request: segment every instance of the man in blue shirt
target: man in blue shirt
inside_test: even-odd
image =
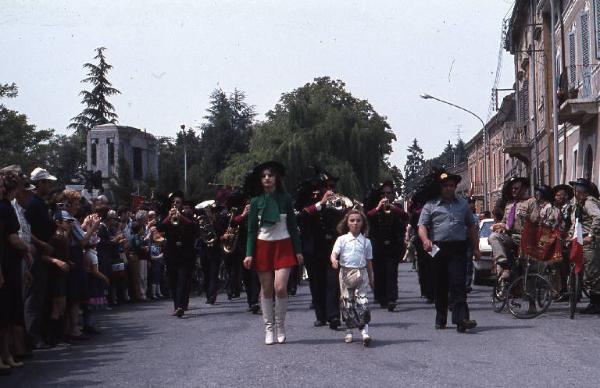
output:
[[[439,188],[439,197],[429,201],[424,206],[419,219],[419,236],[423,243],[424,250],[432,255],[432,274],[434,286],[434,295],[436,310],[436,329],[445,329],[447,324],[448,294],[454,307],[452,313],[452,323],[457,325],[457,331],[461,333],[473,328],[477,325],[476,321],[470,320],[465,282],[468,240],[470,240],[474,257],[479,260],[480,254],[479,250],[477,230],[470,207],[464,198],[456,198],[455,190],[462,177],[443,172],[437,178],[437,184]],[[439,252],[434,252],[434,247],[439,248]]]

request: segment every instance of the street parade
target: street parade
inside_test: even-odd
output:
[[[398,2],[317,4],[308,0],[297,4],[158,2],[101,5],[65,0],[61,11],[36,1],[28,11],[23,4],[11,3],[5,25],[10,38],[30,45],[0,46],[25,56],[0,66],[0,386],[397,386],[598,386],[600,366],[594,354],[600,343],[600,168],[597,160],[600,82],[600,1],[519,0],[494,2],[487,10],[470,0],[457,4]],[[421,36],[402,54],[451,45],[413,70],[432,82],[409,80],[381,56],[376,66],[368,57],[401,41],[367,38],[375,19],[388,31],[427,30],[414,21],[430,12],[436,38]],[[63,73],[85,74],[80,85],[56,86],[56,99],[41,79],[31,85],[28,65],[38,67],[44,30],[60,41],[54,49],[63,53]],[[479,17],[481,24],[502,21],[499,57],[481,64],[460,62],[475,50],[497,55],[497,35],[462,28]],[[331,78],[280,59],[279,53],[300,53],[304,60],[331,65]],[[341,52],[359,49],[366,55],[355,63],[362,75],[343,69]],[[198,35],[208,38],[217,55],[203,60]],[[169,34],[197,43],[182,55]],[[351,43],[324,27],[331,21],[355,40]],[[493,84],[491,98],[482,102],[480,80]],[[451,36],[475,36],[465,52]],[[271,70],[264,74],[248,67],[242,76],[233,70],[257,63]],[[239,36],[215,33],[230,22]],[[404,83],[395,97],[384,85]],[[140,30],[145,34],[140,40],[119,32]],[[164,19],[139,10],[164,11]],[[155,45],[163,54],[141,54]],[[211,14],[209,25],[192,22]],[[457,103],[422,92],[426,88]],[[78,92],[84,110],[71,101]],[[465,17],[467,7],[479,16]],[[365,85],[382,76],[382,84]],[[486,120],[475,113],[488,109]],[[209,81],[194,78],[200,71]],[[298,28],[300,17],[310,21]]]

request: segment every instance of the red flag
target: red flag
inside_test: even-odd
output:
[[[575,263],[575,273],[580,273],[583,268],[583,231],[582,226],[578,218],[576,218],[575,229],[574,227],[575,232],[572,240],[570,254],[569,258],[571,262]]]

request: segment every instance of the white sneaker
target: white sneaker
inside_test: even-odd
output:
[[[275,342],[275,334],[273,329],[272,327],[270,328],[266,328],[265,335],[265,344],[268,345],[273,345]]]
[[[344,340],[345,343],[352,343],[353,339],[353,336],[351,332],[347,332],[349,333],[346,333]]]
[[[363,345],[366,347],[369,347],[371,343],[372,339],[367,333],[363,333],[362,336]]]

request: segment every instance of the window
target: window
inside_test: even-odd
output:
[[[143,149],[134,147],[133,150],[133,178],[139,180],[143,178],[142,159],[142,150]]]
[[[106,138],[106,142],[108,146],[108,154],[107,161],[108,169],[109,173],[114,171],[115,161],[115,150],[114,146],[113,139]]]
[[[98,140],[96,139],[92,139],[91,144],[91,165],[95,167],[97,164],[97,146]]]
[[[577,178],[577,159],[578,151],[574,149],[573,154],[572,173],[571,179],[574,180],[578,179]]]
[[[586,98],[591,95],[591,78],[590,55],[590,41],[589,18],[589,12],[586,11],[581,13],[581,27],[582,63],[583,97]]]
[[[600,59],[600,0],[594,0],[594,4],[593,8],[594,12],[594,18],[595,38],[595,44],[596,58]]]
[[[576,85],[576,65],[575,42],[575,32],[574,30],[568,34],[569,59],[569,87],[573,89]]]

